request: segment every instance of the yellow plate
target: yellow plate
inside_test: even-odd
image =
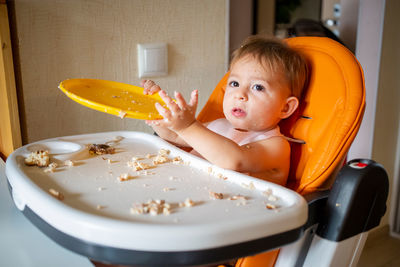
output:
[[[164,106],[166,105],[158,94],[150,95],[143,95],[143,88],[127,84],[112,81],[93,79],[68,79],[60,83],[59,88],[71,99],[87,107],[100,111],[121,117],[127,117],[136,119],[147,120],[161,119],[162,118],[155,107],[155,103],[158,102]]]

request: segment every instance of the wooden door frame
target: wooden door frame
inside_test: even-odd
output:
[[[10,32],[6,0],[0,0],[0,43],[1,47],[0,52],[0,156],[4,159],[16,149],[22,145],[19,115],[18,108],[18,102],[15,79],[12,52],[12,46],[10,36]]]

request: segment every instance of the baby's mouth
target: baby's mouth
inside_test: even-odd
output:
[[[239,118],[246,116],[246,112],[243,110],[239,108],[233,108],[231,112],[232,115]]]

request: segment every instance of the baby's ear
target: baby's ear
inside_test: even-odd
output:
[[[286,103],[284,107],[281,112],[281,119],[283,119],[287,118],[292,115],[297,108],[299,104],[297,97],[291,96],[286,99]]]

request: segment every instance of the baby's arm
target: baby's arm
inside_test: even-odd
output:
[[[290,160],[290,147],[287,141],[282,137],[275,137],[241,146],[233,141],[214,132],[208,129],[197,121],[186,128],[176,133],[207,160],[216,165],[223,168],[251,174],[253,176],[271,181],[283,185],[285,184],[288,173]]]
[[[210,130],[195,119],[194,114],[197,104],[197,91],[193,91],[189,105],[187,104],[180,93],[175,93],[176,103],[167,96],[165,92],[161,91],[160,95],[168,106],[169,110],[165,109],[160,105],[155,105],[164,119],[161,123],[173,131],[183,140],[210,162],[220,167],[246,173],[258,174],[257,177],[269,180],[281,184],[285,184],[288,171],[290,159],[290,147],[287,141],[281,137],[276,137],[243,146],[240,146],[233,141]]]

